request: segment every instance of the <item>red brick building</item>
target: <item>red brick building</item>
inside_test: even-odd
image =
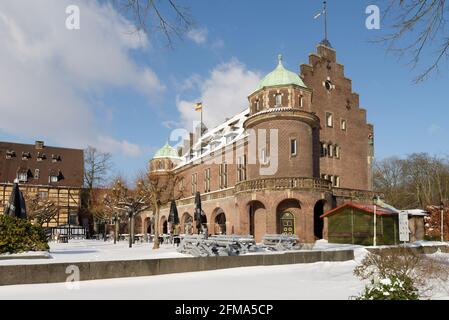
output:
[[[291,233],[298,235],[302,241],[312,242],[316,239],[326,237],[326,227],[320,217],[324,212],[346,201],[372,201],[373,126],[367,123],[366,110],[359,107],[359,95],[352,91],[352,81],[344,75],[344,66],[336,61],[336,50],[321,43],[317,48],[317,52],[310,55],[308,64],[301,65],[299,74],[286,70],[282,64],[282,55],[276,69],[265,77],[248,97],[248,107],[242,112],[213,129],[206,131],[202,136],[193,134],[176,150],[167,144],[155,156],[150,162],[150,170],[155,171],[172,171],[181,178],[177,191],[183,193],[178,203],[182,232],[192,232],[195,191],[201,192],[209,233],[252,234],[259,241],[264,234]],[[161,232],[167,232],[168,208],[162,210],[160,220]],[[143,232],[149,231],[150,217],[148,213],[140,222]]]

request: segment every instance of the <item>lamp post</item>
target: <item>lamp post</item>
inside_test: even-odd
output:
[[[442,200],[440,203],[440,234],[441,242],[445,241],[444,240],[444,204]]]
[[[373,242],[373,246],[377,246],[377,196],[375,196],[373,197],[373,201],[374,211],[373,209],[374,215],[373,219],[374,223],[374,229]]]
[[[134,234],[133,236],[133,219],[134,213],[132,209],[130,209],[128,213],[129,221],[129,248],[132,248]]]
[[[115,245],[117,241],[118,229],[118,217],[117,213],[114,213],[112,219],[112,220],[114,224],[114,243]]]

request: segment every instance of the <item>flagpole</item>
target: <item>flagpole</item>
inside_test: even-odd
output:
[[[325,24],[325,40],[328,40],[327,25],[327,1],[325,1],[323,2],[324,8],[324,12],[325,18],[324,16]]]

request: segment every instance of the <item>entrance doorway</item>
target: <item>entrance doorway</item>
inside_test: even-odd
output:
[[[281,233],[283,234],[290,235],[294,235],[295,233],[295,219],[293,214],[289,212],[284,212],[281,216],[280,221]]]
[[[322,218],[321,217],[324,213],[324,206],[326,201],[324,200],[320,200],[315,204],[314,209],[314,235],[317,240],[323,239],[323,234],[324,222]]]

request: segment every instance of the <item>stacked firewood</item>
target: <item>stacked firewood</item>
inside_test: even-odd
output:
[[[425,217],[425,233],[428,238],[434,240],[440,240],[441,230],[440,232],[441,226],[441,211],[440,206],[427,206],[426,211],[430,214]],[[449,207],[445,207],[443,210],[443,224],[444,240],[447,241],[449,240]]]

